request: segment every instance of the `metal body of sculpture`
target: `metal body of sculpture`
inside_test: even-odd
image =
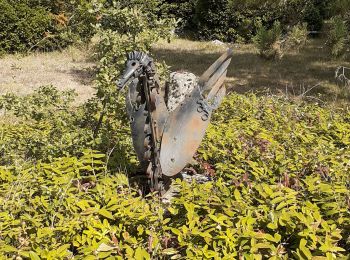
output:
[[[127,110],[130,120],[134,148],[141,165],[143,174],[148,180],[151,190],[162,192],[164,188],[163,179],[175,176],[189,163],[199,146],[204,136],[209,123],[212,111],[218,107],[226,93],[226,89],[223,85],[232,55],[232,50],[228,49],[200,78],[197,85],[173,111],[169,112],[166,103],[166,89],[161,87],[153,60],[147,54],[135,51],[129,54],[126,63],[126,69],[117,84],[120,90],[129,85],[126,101]]]

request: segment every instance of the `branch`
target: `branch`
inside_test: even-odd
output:
[[[350,80],[347,76],[347,71],[350,75],[350,68],[342,66],[340,66],[336,69],[335,74],[335,78],[341,82],[347,87],[350,88]]]

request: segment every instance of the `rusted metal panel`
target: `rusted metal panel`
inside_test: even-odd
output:
[[[191,160],[194,154],[198,148],[205,134],[206,129],[209,123],[211,112],[201,108],[201,96],[199,88],[195,88],[191,94],[170,116],[168,120],[167,125],[164,130],[161,147],[160,156],[160,162],[163,174],[167,176],[174,176],[182,170]]]

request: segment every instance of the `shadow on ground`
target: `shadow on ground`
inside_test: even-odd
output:
[[[323,39],[311,39],[306,47],[297,53],[287,53],[280,61],[269,61],[261,59],[253,45],[238,45],[232,46],[234,50],[234,55],[228,71],[227,80],[228,85],[231,90],[241,93],[250,91],[259,92],[269,90],[272,94],[304,95],[321,97],[324,100],[350,100],[349,95],[335,78],[335,71],[338,66],[345,66],[350,67],[350,61],[340,61],[332,60],[328,53],[327,48]],[[184,49],[179,46],[179,49],[164,45],[160,48],[154,48],[155,57],[159,60],[164,60],[170,67],[170,71],[179,71],[184,70],[193,72],[197,75],[201,75],[219,56],[222,53],[213,47],[213,51],[200,49]]]
[[[95,67],[86,67],[84,68],[74,68],[70,69],[68,73],[77,81],[84,85],[92,85],[94,80],[95,80],[97,71]]]

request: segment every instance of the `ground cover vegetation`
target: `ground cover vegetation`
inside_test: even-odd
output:
[[[4,258],[15,256],[35,259],[92,258],[125,258],[148,259],[153,257],[194,258],[222,258],[243,257],[247,259],[271,257],[276,259],[286,257],[305,259],[314,256],[345,259],[350,249],[349,232],[350,218],[349,213],[350,201],[349,176],[350,114],[348,110],[294,101],[281,97],[231,94],[218,112],[198,153],[196,170],[210,175],[213,181],[205,184],[178,182],[180,193],[170,205],[164,205],[155,197],[141,198],[136,189],[130,186],[125,175],[137,161],[131,147],[127,122],[116,117],[108,119],[115,127],[110,134],[114,139],[96,141],[91,138],[94,130],[81,126],[82,119],[60,107],[61,101],[53,102],[52,112],[42,112],[25,103],[21,114],[20,104],[28,101],[12,101],[8,99],[7,115],[14,113],[14,122],[2,124],[1,206],[1,253]],[[111,145],[115,146],[113,152],[104,150]],[[47,89],[45,95],[52,96]],[[10,102],[17,104],[11,108]]]
[[[176,180],[179,193],[170,204],[164,204],[154,193],[142,198],[137,188],[128,182],[127,174],[136,170],[137,161],[131,145],[130,131],[125,113],[123,95],[115,92],[115,81],[122,69],[125,53],[134,49],[150,52],[153,43],[161,39],[168,39],[178,14],[172,11],[174,6],[168,5],[166,10],[173,12],[171,19],[166,12],[163,16],[161,1],[110,1],[105,0],[93,2],[38,1],[39,5],[23,2],[26,7],[37,9],[42,13],[59,15],[64,5],[65,14],[81,10],[70,5],[87,6],[89,15],[82,18],[96,19],[85,32],[97,34],[99,39],[95,49],[95,57],[98,61],[96,76],[96,95],[78,107],[74,102],[75,93],[71,91],[59,91],[53,86],[45,86],[26,96],[8,94],[0,96],[0,258],[9,259],[196,259],[200,258],[217,259],[286,259],[348,259],[350,250],[350,112],[347,104],[339,107],[324,103],[309,102],[284,96],[231,93],[217,112],[196,157],[197,163],[192,169],[210,177],[212,181],[202,184]],[[273,34],[265,23],[260,23],[261,34],[276,35],[285,23],[271,23]],[[310,23],[305,18],[289,37],[290,45]],[[167,66],[159,61],[158,66],[164,79],[167,74]],[[190,10],[191,1],[180,10]],[[335,29],[334,35],[347,35],[337,32],[343,30]],[[347,17],[340,10],[337,17]],[[334,37],[336,43],[342,37]]]

